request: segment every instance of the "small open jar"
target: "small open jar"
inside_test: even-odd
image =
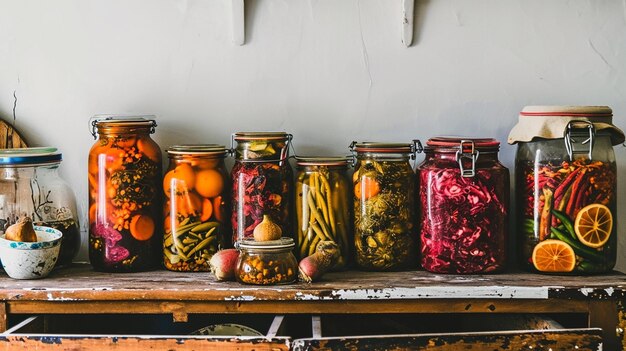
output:
[[[260,242],[252,240],[244,240],[237,243],[240,252],[236,270],[236,278],[240,283],[258,285],[268,285],[287,284],[295,282],[297,278],[298,264],[296,259],[292,252],[295,244],[292,238],[284,237],[278,240]]]

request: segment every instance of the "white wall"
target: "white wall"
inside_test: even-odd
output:
[[[522,106],[533,104],[591,104],[612,106],[616,124],[626,128],[626,1],[558,0],[417,0],[416,44],[407,49],[400,43],[400,0],[246,0],[247,42],[244,46],[231,45],[229,0],[0,0],[0,117],[10,119],[14,89],[18,97],[17,127],[32,145],[53,145],[63,150],[62,176],[72,182],[84,221],[87,206],[86,159],[92,140],[87,128],[87,120],[96,113],[145,112],[157,114],[159,126],[154,139],[163,147],[182,142],[229,142],[230,133],[241,130],[285,130],[293,133],[298,153],[345,153],[352,139],[409,141],[444,134],[496,137],[504,142]],[[626,149],[616,148],[620,173],[619,216],[626,214]],[[622,238],[618,268],[626,270],[626,224],[623,220],[618,230]],[[504,144],[500,156],[511,170],[515,148]]]

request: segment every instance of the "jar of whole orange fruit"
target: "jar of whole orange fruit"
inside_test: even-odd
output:
[[[162,172],[160,147],[149,137],[155,130],[156,124],[153,116],[134,117],[124,116],[96,116],[91,123],[94,139],[98,134],[98,139],[90,150],[88,164],[89,195],[89,255],[92,266],[98,271],[117,272],[132,272],[158,268],[162,250],[162,230],[161,177]]]
[[[228,153],[224,145],[207,144],[203,145],[179,145],[170,147],[167,151],[169,159],[169,166],[162,182],[165,196],[164,210],[165,216],[163,250],[165,268],[175,271],[210,271],[209,261],[212,255],[227,244],[225,240],[230,234],[228,207],[229,182],[224,160]]]

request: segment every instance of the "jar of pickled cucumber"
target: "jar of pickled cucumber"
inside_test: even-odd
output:
[[[149,136],[155,131],[156,123],[153,116],[136,117],[132,116],[96,116],[92,121],[92,135],[99,138],[90,150],[88,162],[89,196],[89,255],[91,263],[95,270],[110,272],[134,272],[157,268],[162,261],[163,249],[162,232],[163,228],[162,203],[161,152],[159,147]]]
[[[549,273],[591,274],[610,271],[615,266],[617,251],[616,201],[617,191],[617,170],[613,146],[624,142],[624,133],[612,123],[612,109],[600,106],[528,106],[521,111],[518,123],[509,134],[509,143],[518,145],[516,157],[516,191],[517,213],[522,265],[533,271]]]
[[[416,229],[414,224],[415,210],[415,176],[410,161],[415,156],[416,146],[410,143],[389,143],[353,142],[351,148],[356,157],[353,179],[353,201],[355,237],[355,262],[359,269],[381,271],[402,269],[416,266],[417,262]]]
[[[353,242],[352,229],[352,186],[349,174],[348,174],[350,159],[345,157],[296,157],[297,163],[296,187],[297,247],[296,252],[300,260],[314,253],[317,245],[321,241],[334,241],[340,248],[340,257],[336,265],[332,269],[338,270],[346,268],[351,256]]]
[[[266,241],[245,240],[239,241],[236,245],[240,251],[236,267],[235,276],[238,282],[246,284],[259,285],[276,285],[293,283],[297,280],[298,272],[298,263],[293,253],[295,244],[292,238],[284,237],[278,240]]]
[[[167,269],[175,271],[210,271],[209,261],[213,254],[226,246],[226,241],[230,242],[229,191],[229,182],[224,160],[228,153],[224,145],[206,144],[204,145],[176,145],[168,149],[169,166],[163,179],[165,221],[163,242],[164,264]]]
[[[420,187],[419,192],[421,220],[421,264],[424,269],[436,273],[470,274],[499,272],[505,268],[506,259],[509,195],[509,171],[498,160],[499,141],[493,139],[436,137],[429,139],[424,149],[425,159],[418,167],[417,171]]]
[[[293,192],[293,172],[288,161],[289,145],[292,139],[292,135],[282,132],[240,132],[232,135],[235,157],[235,163],[231,171],[232,187],[232,216],[233,242],[253,239],[253,231],[262,221],[271,222],[279,226],[282,233],[277,233],[278,237],[292,235],[291,221],[292,217],[291,208]]]

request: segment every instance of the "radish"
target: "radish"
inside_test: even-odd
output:
[[[340,256],[338,245],[332,241],[321,241],[316,247],[315,253],[301,260],[299,264],[299,276],[300,280],[310,283],[318,279],[327,271],[332,267],[333,267]]]
[[[235,249],[224,249],[226,250],[221,250],[214,254],[210,260],[210,264],[211,270],[214,274],[217,280],[234,280],[236,267],[239,254],[239,251]]]

